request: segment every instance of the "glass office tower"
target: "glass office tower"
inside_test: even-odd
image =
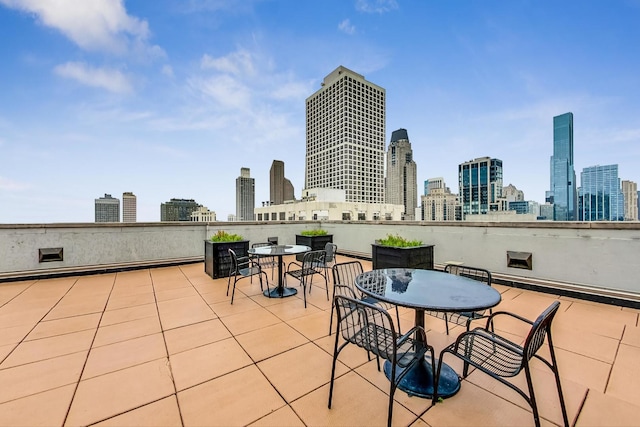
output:
[[[554,139],[553,144],[553,155],[550,160],[550,190],[547,194],[547,199],[546,201],[553,204],[553,220],[558,221],[576,221],[576,206],[577,200],[576,183],[576,179],[573,161],[573,114],[569,112],[553,118],[554,131],[553,135]]]
[[[486,214],[491,211],[499,211],[498,198],[502,198],[503,181],[502,177],[503,169],[501,160],[487,157],[483,157],[459,165],[459,176],[460,202],[462,206],[462,214],[464,218],[468,215],[473,214]]]
[[[596,166],[584,168],[581,174],[581,183],[579,199],[579,219],[583,221],[624,221],[624,197],[621,188],[621,184],[618,174],[618,164],[614,165]]]

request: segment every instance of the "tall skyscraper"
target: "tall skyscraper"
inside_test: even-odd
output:
[[[161,204],[161,221],[191,221],[191,214],[201,206],[192,199],[179,199],[173,198],[169,201]]]
[[[120,200],[111,196],[111,194],[105,194],[104,197],[99,198],[95,200],[95,222],[120,222]]]
[[[431,178],[425,181],[426,194],[421,197],[421,206],[422,220],[427,221],[453,221],[457,220],[457,214],[459,210],[458,196],[451,193],[449,188],[446,187],[443,177]]]
[[[411,146],[406,129],[399,129],[392,132],[391,140],[387,150],[386,161],[385,203],[404,205],[404,211],[403,220],[415,220],[415,210],[417,206],[417,168],[414,160]]]
[[[340,65],[324,79],[320,89],[306,99],[306,147],[305,170],[305,189],[322,188],[343,189],[346,193],[346,202],[384,203],[384,164],[386,101],[385,89],[367,81],[364,77]]]
[[[621,190],[621,184],[618,175],[618,164],[614,165],[596,166],[584,168],[581,174],[581,184],[579,198],[579,220],[584,221],[620,221],[624,220],[624,197]]]
[[[634,221],[638,220],[638,200],[637,183],[632,181],[624,180],[622,182],[622,189],[624,200],[624,221]]]
[[[131,192],[124,192],[122,198],[122,204],[123,208],[122,217],[122,221],[126,223],[132,222],[136,222],[137,210],[137,200],[135,195]]]
[[[569,112],[555,117],[553,119],[554,130],[553,153],[550,160],[550,190],[547,194],[546,201],[553,204],[554,216],[553,220],[558,221],[574,221],[577,219],[576,210],[577,194],[576,187],[576,178],[573,161],[573,114]]]
[[[277,160],[273,160],[270,172],[270,204],[275,205],[283,204],[286,201],[295,199],[293,184],[285,177],[284,170],[284,162]]]
[[[491,211],[496,211],[500,210],[498,199],[502,197],[503,182],[502,175],[503,177],[502,161],[498,159],[494,159],[487,157],[483,157],[459,165],[459,176],[460,202],[462,206],[462,211],[463,219],[470,214],[486,214]]]
[[[241,170],[241,174],[236,180],[236,221],[254,221],[255,194],[255,180],[250,177],[250,169],[242,167]]]

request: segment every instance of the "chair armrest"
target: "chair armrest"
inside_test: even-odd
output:
[[[501,336],[479,327],[471,331],[462,333],[455,342],[455,347],[457,350],[459,342],[467,337],[472,335],[481,337],[485,340],[495,344],[496,345],[507,349],[523,357],[524,351],[523,347]]]
[[[335,284],[337,285],[334,285],[334,295],[346,296],[357,300],[358,298],[355,294],[353,290],[348,286],[339,284]]]
[[[302,264],[301,264],[296,261],[291,261],[287,266],[286,271],[287,273],[290,269],[291,265],[295,265],[297,268],[302,269]]]
[[[415,326],[400,337],[399,337],[397,341],[397,345],[399,346],[403,343],[408,339],[412,338],[412,335],[415,333],[421,335],[421,341],[425,343],[425,346],[427,341],[425,329],[420,326]]]
[[[514,313],[503,311],[496,311],[498,312],[493,312],[487,319],[487,321],[484,329],[488,330],[493,321],[494,318],[500,315],[505,315],[516,319],[526,323],[533,326],[533,322],[530,320]]]

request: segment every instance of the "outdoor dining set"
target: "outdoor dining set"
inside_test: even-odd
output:
[[[315,250],[303,245],[279,245],[268,242],[253,244],[247,255],[239,258],[231,248],[232,269],[228,279],[227,292],[233,302],[237,282],[245,278],[258,280],[264,296],[270,298],[286,298],[297,294],[300,286],[305,308],[313,279],[317,276],[324,281],[327,299],[333,298],[329,333],[335,335],[328,407],[332,405],[337,361],[342,350],[351,343],[366,350],[370,361],[375,356],[378,371],[382,371],[390,382],[387,425],[392,425],[394,394],[398,387],[409,395],[431,400],[433,405],[456,394],[460,389],[462,380],[474,370],[485,374],[517,392],[531,408],[536,427],[541,424],[532,378],[531,362],[535,359],[547,366],[554,374],[564,426],[569,425],[552,338],[551,326],[560,304],[556,300],[534,319],[528,319],[515,313],[493,310],[501,301],[501,294],[492,285],[492,272],[482,268],[458,264],[447,264],[443,271],[406,268],[388,268],[365,271],[359,260],[336,262],[337,245],[328,242],[323,250]],[[437,357],[433,346],[428,343],[425,315],[442,319],[448,336],[451,323],[464,328],[453,343],[444,347]],[[504,318],[527,325],[528,333],[521,343],[501,334],[496,325]],[[412,328],[401,332],[399,307],[412,310],[415,316]],[[523,371],[528,388],[523,389],[510,380]],[[457,372],[445,362],[457,358],[463,362],[462,372]],[[297,259],[286,264],[284,258],[295,255]],[[266,272],[271,268],[271,280]]]

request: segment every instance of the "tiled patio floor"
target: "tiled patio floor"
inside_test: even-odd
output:
[[[226,294],[226,279],[211,280],[200,263],[168,268],[156,268],[127,272],[0,284],[0,425],[18,426],[57,425],[183,426],[234,425],[270,426],[385,425],[389,384],[363,350],[350,346],[341,353],[332,409],[327,408],[333,338],[328,334],[330,305],[317,279],[305,310],[300,296],[270,300],[261,295],[257,279],[240,281],[233,306]],[[562,304],[554,326],[554,336],[571,425],[579,426],[628,426],[640,424],[640,331],[637,310],[560,298]],[[434,426],[531,426],[534,420],[525,401],[513,391],[476,372],[463,381],[460,393],[431,408],[431,401],[397,392],[393,420],[395,425]],[[556,297],[497,285],[503,297],[499,307],[534,319]],[[541,364],[536,366],[534,377],[544,425],[562,425],[553,376]],[[427,316],[428,339],[438,352],[462,330],[458,327],[445,336],[443,321]],[[513,325],[498,325],[502,332],[518,337],[524,333]],[[401,311],[404,331],[413,324],[413,311]],[[460,373],[460,365],[451,360],[451,365]]]

